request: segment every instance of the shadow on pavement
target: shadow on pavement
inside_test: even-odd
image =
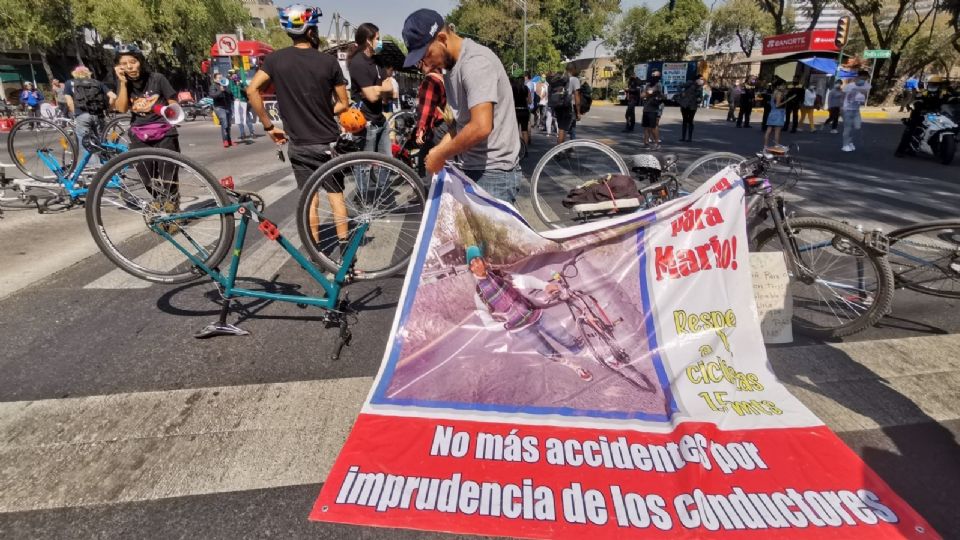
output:
[[[892,489],[925,518],[945,537],[960,530],[960,516],[955,509],[954,502],[960,495],[960,452],[955,433],[960,431],[960,419],[939,423],[922,410],[910,399],[891,387],[888,381],[838,349],[824,347],[818,350],[818,359],[802,358],[803,348],[780,352],[771,361],[774,372],[783,383],[821,395],[855,413],[873,420],[880,428],[846,431],[838,434]]]

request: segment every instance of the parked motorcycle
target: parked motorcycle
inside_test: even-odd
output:
[[[953,101],[941,105],[940,112],[930,112],[924,115],[922,124],[913,131],[909,147],[914,153],[935,156],[942,164],[949,165],[953,160],[957,149],[958,139],[960,135],[960,102]],[[903,121],[906,125],[908,121],[904,119]]]
[[[193,121],[200,117],[207,119],[212,117],[213,111],[213,101],[210,97],[205,97],[196,102],[190,101],[181,102],[180,105],[184,112],[186,121]]]

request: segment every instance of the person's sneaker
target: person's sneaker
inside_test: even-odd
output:
[[[841,148],[841,150],[844,152],[850,152],[854,151],[854,149],[853,145],[846,145]]]
[[[593,380],[593,375],[587,370],[581,367],[577,367],[576,370],[577,375],[584,381],[588,382]]]
[[[840,132],[836,129],[831,129],[830,132],[832,134],[837,134]]]
[[[223,143],[223,147],[225,148],[229,148],[231,146],[231,142],[229,141],[224,141]]]

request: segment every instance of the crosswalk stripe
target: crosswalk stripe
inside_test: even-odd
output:
[[[127,273],[120,269],[116,268],[85,286],[84,289],[142,289],[149,288],[152,284]],[[268,186],[259,192],[267,207],[274,203],[292,191],[296,189],[296,184],[291,174]],[[140,256],[135,260],[146,261],[154,259],[161,253],[170,248],[165,244],[159,244]],[[171,268],[178,262],[171,259]]]
[[[340,379],[263,384],[0,403],[0,461],[5,465],[0,480],[0,513],[109,504],[318,483],[324,481],[373,381],[372,376]],[[960,418],[960,404],[954,398],[960,375],[960,335],[935,336],[769,349],[768,353],[775,373],[799,399],[838,433]],[[902,404],[888,402],[891,394],[874,390],[879,383],[888,386]]]
[[[372,383],[370,376],[344,379],[123,394],[66,399],[0,403],[0,462],[4,463],[0,483],[0,513],[105,504],[316,483],[324,481]]]
[[[278,242],[263,241],[258,244],[250,254],[242,257],[238,272],[239,276],[256,280],[270,281],[290,258],[289,254],[282,248]],[[301,244],[300,238],[296,231],[290,232],[294,224],[294,217],[293,215],[277,226],[294,248],[300,249]]]

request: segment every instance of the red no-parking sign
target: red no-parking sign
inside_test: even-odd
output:
[[[216,37],[216,42],[221,56],[235,56],[239,55],[239,41],[236,34],[218,34]]]

